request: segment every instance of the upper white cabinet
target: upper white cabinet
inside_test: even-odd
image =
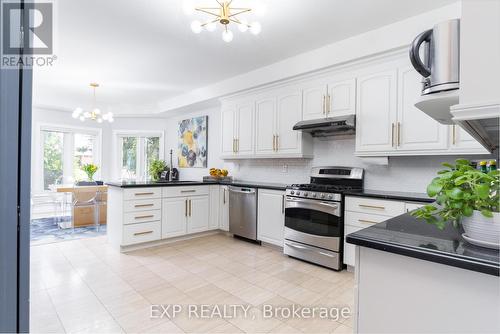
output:
[[[394,64],[391,69],[384,71],[378,71],[357,78],[357,93],[356,116],[357,121],[356,138],[356,155],[361,156],[433,155],[440,154],[479,154],[488,152],[481,145],[456,126],[450,127],[439,123],[414,107],[415,102],[421,93],[421,79],[419,74],[411,67],[400,62]]]
[[[357,80],[356,147],[356,152],[386,152],[395,149],[395,136],[397,117],[397,70],[390,70],[359,77]]]
[[[448,144],[448,140],[447,136],[448,132],[447,126],[439,123],[418,109],[414,106],[416,98],[421,94],[421,79],[420,74],[411,67],[403,68],[398,71],[398,103],[397,136],[396,145],[398,150],[439,150],[446,149]]]
[[[298,158],[311,157],[312,148],[310,135],[293,130],[293,126],[302,119],[302,90],[294,86],[285,86],[246,99],[244,103],[229,104],[222,109],[222,157],[227,159],[270,158],[278,157],[287,158]]]
[[[356,80],[353,78],[347,80],[323,79],[317,80],[313,80],[306,84],[303,93],[303,120],[309,120],[330,117],[355,114],[356,90]]]

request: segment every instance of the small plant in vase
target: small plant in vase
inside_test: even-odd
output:
[[[150,174],[152,180],[154,181],[158,181],[162,172],[167,169],[167,165],[165,161],[163,160],[154,160],[150,162],[149,171],[149,176]]]
[[[88,182],[94,182],[94,180],[93,178],[95,174],[99,168],[97,165],[93,164],[89,163],[91,164],[86,164],[81,167],[82,171],[83,171],[87,174]]]
[[[500,242],[500,232],[499,195],[500,183],[499,170],[494,170],[486,173],[472,167],[469,160],[459,159],[454,165],[446,163],[441,164],[448,169],[438,171],[438,176],[427,186],[427,194],[431,197],[436,198],[436,205],[427,205],[411,213],[414,217],[425,219],[428,223],[433,224],[442,229],[450,222],[456,227],[463,226],[465,233],[464,237],[481,242],[485,245],[491,244],[491,247],[497,248]]]

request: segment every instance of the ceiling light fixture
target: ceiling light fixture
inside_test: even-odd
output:
[[[72,114],[72,118],[78,119],[83,122],[88,119],[101,123],[105,121],[112,123],[114,120],[113,115],[114,114],[110,112],[103,114],[101,112],[96,106],[96,89],[100,85],[97,83],[90,83],[90,85],[93,89],[93,105],[91,111],[85,111],[79,107],[74,110]]]
[[[201,33],[204,27],[208,31],[213,32],[216,28],[216,22],[220,23],[223,27],[222,38],[225,42],[229,43],[233,40],[234,34],[228,27],[231,23],[235,23],[240,31],[241,32],[245,32],[249,29],[252,34],[257,35],[261,32],[262,28],[260,22],[254,22],[250,24],[244,19],[238,19],[237,16],[242,14],[251,12],[252,8],[231,7],[233,0],[229,0],[223,1],[219,0],[215,0],[219,6],[217,7],[197,7],[193,8],[185,6],[185,11],[187,14],[191,14],[197,11],[206,14],[213,16],[210,20],[203,23],[197,20],[192,21],[191,26],[192,31],[197,34]],[[263,6],[259,6],[258,12],[262,13]]]

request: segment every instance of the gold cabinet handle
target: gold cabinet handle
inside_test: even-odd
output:
[[[133,195],[138,196],[153,195],[155,194],[152,192],[143,192],[141,193],[136,193]]]
[[[331,111],[331,97],[329,93],[327,96],[327,116]]]
[[[226,190],[227,189],[223,188],[223,204],[226,204]]]
[[[279,135],[276,135],[276,151],[279,151]]]
[[[377,224],[377,222],[368,220],[358,219],[358,222],[363,223],[373,224]]]
[[[235,146],[235,139],[233,138],[232,146],[233,152],[234,153],[236,153]]]
[[[193,216],[192,215],[192,202],[193,201],[189,200],[189,217]]]
[[[238,137],[236,140],[236,144],[237,152],[239,152],[239,145],[240,141]]]
[[[397,145],[398,147],[401,146],[401,124],[399,121],[397,124]]]
[[[275,148],[275,141],[276,139],[274,133],[273,135],[273,151],[277,150]]]
[[[190,189],[192,190],[181,190],[181,193],[194,193],[197,191],[194,189]]]
[[[326,114],[326,97],[327,96],[323,95],[323,114]]]
[[[142,216],[136,216],[135,218],[136,220],[141,219],[153,218],[155,216],[153,215],[146,215]]]
[[[153,231],[146,231],[142,232],[138,232],[134,233],[134,236],[137,236],[149,234],[153,233]]]
[[[151,207],[155,205],[153,204],[138,204],[133,206],[136,208],[145,207]]]
[[[452,144],[455,145],[456,143],[456,125],[453,125],[452,128]]]
[[[285,213],[285,195],[282,195],[282,204],[281,202],[282,206],[282,213]]]
[[[188,201],[186,198],[185,203],[185,217],[189,216],[188,215]]]
[[[391,123],[391,147],[394,147],[394,140],[395,124],[393,123]]]
[[[383,206],[378,206],[370,205],[360,204],[357,206],[361,207],[368,208],[376,209],[385,210],[385,207]]]

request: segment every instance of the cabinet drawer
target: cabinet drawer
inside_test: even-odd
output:
[[[346,197],[346,210],[356,212],[383,215],[391,217],[402,215],[405,211],[405,203],[403,202],[388,200],[383,200],[371,198],[357,197]]]
[[[148,211],[144,211],[125,213],[124,216],[124,222],[123,222],[125,225],[139,223],[156,221],[160,221],[161,219],[161,210],[152,210]]]
[[[150,199],[138,200],[124,201],[124,212],[136,212],[141,211],[160,210],[161,208],[161,199],[159,198],[157,199]]]
[[[161,239],[161,221],[155,222],[142,223],[126,225],[123,228],[123,240],[122,245],[129,245],[153,241]]]
[[[140,188],[124,189],[123,198],[125,200],[145,199],[160,198],[161,198],[161,189],[160,187],[157,187],[153,188]]]
[[[390,219],[390,217],[382,215],[371,214],[346,211],[345,214],[345,225],[362,229],[384,221]]]
[[[208,185],[206,186],[193,186],[171,187],[164,187],[162,191],[163,191],[163,197],[182,197],[187,196],[208,195],[209,193],[209,187]]]

